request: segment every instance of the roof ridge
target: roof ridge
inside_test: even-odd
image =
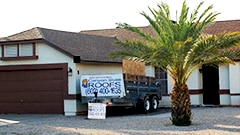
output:
[[[35,27],[39,30],[38,31],[42,37],[42,39],[45,39],[45,35],[43,33],[41,29],[43,28],[40,27]]]
[[[88,30],[82,30],[77,33],[79,33],[84,32],[97,31],[110,30],[124,29],[125,28],[121,28],[115,27],[117,28],[110,28],[102,29]],[[150,26],[148,25],[146,26],[137,26],[137,28],[145,28]],[[135,26],[134,25],[134,27],[135,27]],[[86,33],[84,33],[84,34],[85,34]]]
[[[40,31],[40,32],[43,37],[43,39],[47,39],[46,38],[43,32],[42,31],[42,30],[46,30],[51,31],[60,32],[68,34],[73,34],[78,36],[82,35],[86,35],[94,37],[94,36],[103,37],[109,38],[109,36],[94,35],[85,33],[74,32],[61,30],[51,29],[45,28],[37,27]]]

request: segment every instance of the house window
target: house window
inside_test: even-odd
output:
[[[18,48],[17,47],[19,46],[15,45],[6,45],[8,46],[4,46],[4,57],[17,57],[18,55]]]
[[[38,57],[36,55],[36,47],[35,43],[27,43],[23,44],[12,44],[2,45],[2,56],[1,60],[8,60],[25,59],[37,59]]]
[[[160,82],[161,86],[161,90],[162,94],[168,94],[168,89],[167,85],[168,87],[167,77],[167,73],[160,68],[155,68],[155,75],[156,81]]]
[[[20,47],[20,51],[19,55],[22,56],[34,56],[33,51],[33,45],[31,44],[24,44],[22,45],[21,43]]]

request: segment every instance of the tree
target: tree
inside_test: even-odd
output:
[[[202,2],[194,9],[192,13],[189,13],[189,8],[186,3],[184,0],[180,15],[176,21],[172,21],[170,17],[170,11],[169,6],[165,3],[158,4],[158,10],[148,7],[153,17],[151,17],[144,12],[140,13],[147,19],[154,34],[150,34],[145,32],[139,28],[130,25],[126,23],[118,23],[118,27],[126,29],[137,34],[143,40],[135,40],[117,41],[117,44],[125,48],[123,51],[115,52],[111,54],[112,59],[117,57],[119,58],[134,57],[141,59],[150,64],[156,67],[160,67],[170,75],[174,82],[174,85],[170,94],[171,110],[171,118],[172,124],[180,126],[186,126],[191,124],[192,116],[190,105],[190,97],[187,84],[187,80],[193,71],[199,68],[204,64],[210,65],[221,64],[234,64],[233,59],[240,56],[239,49],[231,48],[237,45],[240,41],[239,33],[223,33],[219,35],[206,35],[202,34],[203,29],[210,24],[213,23],[216,17],[219,13],[210,11],[213,9],[213,5],[208,6],[200,15],[199,12],[204,2]]]

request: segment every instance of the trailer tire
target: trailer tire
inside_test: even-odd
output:
[[[151,99],[151,111],[154,111],[152,112],[157,111],[159,102],[157,96],[153,96]]]
[[[143,112],[145,113],[149,113],[151,108],[151,104],[150,100],[148,96],[147,95],[144,99],[143,106]]]

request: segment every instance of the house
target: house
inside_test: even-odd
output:
[[[6,37],[0,39],[0,113],[50,113],[70,115],[76,115],[78,112],[86,110],[87,106],[81,103],[80,82],[80,76],[86,74],[103,74],[122,73],[122,66],[121,60],[111,59],[107,56],[112,52],[124,49],[114,44],[116,40],[135,39],[140,38],[132,33],[123,29],[118,28],[114,29],[83,31],[77,33],[54,30],[36,27],[32,29]],[[188,83],[192,105],[240,105],[240,64],[237,60],[235,65],[219,65],[218,68],[203,67],[193,72],[189,79]],[[169,94],[173,85],[170,76],[159,68],[147,67],[150,75],[155,76],[161,83],[162,87],[163,99],[160,103],[160,106],[170,106]],[[217,34],[221,32],[240,31],[240,20],[231,20],[229,21],[218,21],[206,28],[203,33],[212,34]],[[152,32],[149,26],[140,28],[151,34]]]
[[[203,66],[202,68],[193,72],[188,81],[189,91],[192,105],[240,105],[240,64],[237,59],[235,65],[220,65],[216,68],[208,67]],[[225,32],[231,32],[240,31],[240,20],[228,20],[226,21],[217,21],[210,25],[204,29],[203,33],[208,34],[216,35]],[[83,31],[79,32],[82,33],[96,35],[100,35],[104,36],[115,37],[119,40],[139,39],[139,37],[132,33],[124,29],[118,28],[114,29],[97,30]],[[173,86],[171,78],[165,73],[159,69],[155,69],[155,75],[162,83],[162,87],[163,99],[160,103],[160,106],[169,106],[170,104],[169,95],[171,91],[172,86]],[[149,34],[153,34],[149,25],[144,27],[138,27]]]
[[[107,37],[60,31],[41,28],[37,27],[17,34],[0,39],[0,87],[0,113],[53,113],[69,115],[76,115],[76,113],[84,109],[85,106],[81,105],[80,92],[80,76],[83,74],[91,74],[118,73],[122,71],[120,60],[113,60],[108,57],[108,53],[121,49],[120,47],[115,45],[116,38]]]

